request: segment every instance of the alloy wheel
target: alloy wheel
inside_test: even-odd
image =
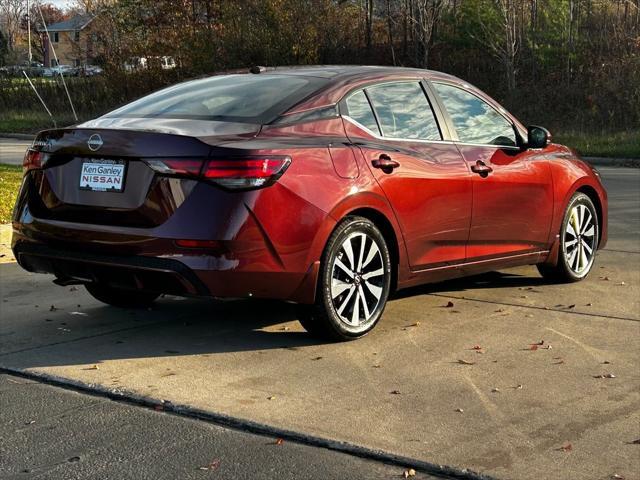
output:
[[[566,264],[576,276],[582,277],[588,273],[594,260],[597,240],[596,235],[596,220],[594,216],[586,205],[579,203],[572,207],[565,229],[563,237],[563,252]]]
[[[347,329],[354,331],[366,330],[375,318],[374,314],[380,303],[387,271],[380,248],[375,239],[362,232],[356,232],[346,238],[334,258],[332,267],[330,292],[335,311]]]

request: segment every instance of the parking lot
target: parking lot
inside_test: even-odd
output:
[[[315,341],[302,330],[290,305],[273,302],[196,300],[165,296],[150,311],[118,310],[95,302],[81,287],[58,287],[51,283],[52,276],[27,274],[6,256],[0,267],[0,367],[39,373],[122,393],[143,396],[323,438],[342,441],[434,463],[475,470],[500,478],[534,479],[545,478],[581,479],[640,478],[640,405],[640,169],[601,168],[610,196],[610,240],[587,281],[568,285],[546,285],[532,266],[402,291],[389,304],[380,325],[368,336],[356,342],[331,344]]]

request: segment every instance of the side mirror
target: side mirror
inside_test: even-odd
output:
[[[552,137],[551,133],[546,129],[542,127],[536,126],[529,126],[527,129],[528,134],[527,143],[527,148],[532,149],[541,149],[547,147],[551,143]]]

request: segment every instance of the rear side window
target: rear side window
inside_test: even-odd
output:
[[[364,92],[360,90],[348,97],[346,101],[348,112],[350,117],[368,129],[377,134],[381,135],[374,115],[368,100]]]
[[[444,84],[434,83],[435,87],[442,100],[456,130],[458,137],[461,142],[477,144],[507,146],[516,146],[517,142],[513,125],[490,105],[476,96],[460,88]]]
[[[278,116],[325,84],[325,79],[311,77],[261,74],[255,75],[246,74],[216,76],[200,80],[191,81],[173,86],[152,94],[105,115],[107,117],[165,118],[208,120],[259,124],[264,124],[275,120]]]
[[[441,134],[433,111],[421,86],[418,82],[399,82],[369,87],[366,91],[378,117],[383,136],[390,138],[430,140],[442,140]]]

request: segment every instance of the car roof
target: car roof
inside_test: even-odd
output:
[[[317,77],[326,79],[341,80],[348,78],[357,79],[377,78],[381,75],[385,75],[395,76],[404,74],[414,76],[421,76],[427,78],[445,78],[460,81],[457,77],[441,72],[425,69],[403,67],[363,65],[312,65],[308,66],[294,66],[270,67],[262,68],[262,73],[289,75]]]

